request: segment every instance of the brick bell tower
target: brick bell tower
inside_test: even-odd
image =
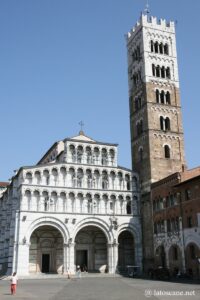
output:
[[[130,117],[131,142],[132,158],[132,167],[140,174],[140,180],[142,196],[142,215],[144,260],[144,264],[147,268],[151,267],[153,254],[153,238],[150,224],[152,223],[150,194],[151,190],[151,184],[173,173],[183,170],[185,166],[183,132],[179,88],[179,84],[177,60],[175,28],[174,22],[167,23],[166,20],[158,20],[143,13],[136,25],[127,35],[128,67],[129,95]]]

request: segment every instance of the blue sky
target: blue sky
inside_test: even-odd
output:
[[[1,136],[0,181],[4,181],[13,176],[13,170],[23,166],[35,164],[55,141],[78,134],[79,128],[78,121],[83,120],[85,124],[84,130],[87,135],[99,141],[119,143],[119,164],[127,167],[131,167],[128,92],[126,43],[124,36],[135,24],[147,0],[0,0],[0,91],[1,115],[0,120]],[[186,159],[190,168],[200,165],[199,151],[200,147],[200,132],[199,113],[200,109],[199,88],[200,50],[199,23],[200,0],[194,0],[176,1],[172,0],[150,0],[151,15],[170,20],[177,20],[177,43],[179,70],[185,139]]]

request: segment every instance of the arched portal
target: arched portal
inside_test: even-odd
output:
[[[155,254],[155,266],[158,267],[164,267],[162,268],[166,267],[166,255],[165,250],[163,245],[161,245],[157,247]]]
[[[82,271],[87,270],[85,271],[100,272],[106,272],[108,263],[107,262],[107,240],[105,235],[103,231],[97,227],[95,226],[87,226],[83,228],[77,233],[75,240],[75,264],[76,266],[80,266]]]
[[[169,268],[172,273],[172,275],[176,276],[179,273],[177,272],[182,272],[182,258],[181,251],[178,245],[172,245],[169,250],[168,254],[169,264]]]
[[[45,273],[62,273],[63,269],[63,238],[59,230],[52,226],[46,225],[41,226],[34,230],[30,238],[29,259],[29,273],[36,273],[40,272]]]
[[[118,268],[121,273],[127,269],[127,266],[134,266],[135,264],[135,259],[134,242],[134,238],[131,232],[127,230],[125,230],[119,234],[118,241]]]

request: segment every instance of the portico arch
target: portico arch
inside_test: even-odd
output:
[[[131,231],[126,229],[126,230],[121,231],[118,236],[118,268],[119,272],[123,272],[127,270],[127,266],[134,266],[135,264],[135,244],[134,237]]]
[[[61,233],[58,229],[53,226],[45,225],[40,226],[34,230],[30,237],[29,258],[29,272],[32,273],[62,273],[64,264],[63,238]]]
[[[74,257],[75,261],[75,265],[78,266],[79,265],[82,271],[100,272],[102,273],[107,272],[108,268],[107,239],[105,234],[102,229],[95,225],[86,225],[78,231],[75,237],[75,253]]]

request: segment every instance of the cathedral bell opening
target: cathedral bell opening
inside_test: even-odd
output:
[[[107,272],[107,240],[105,235],[102,230],[94,226],[86,226],[77,233],[75,240],[75,265],[80,267],[82,271],[94,272],[98,272],[102,273]]]
[[[29,259],[29,273],[54,273],[61,274],[63,271],[63,238],[59,230],[52,226],[47,226],[45,225],[35,229],[30,238]]]

